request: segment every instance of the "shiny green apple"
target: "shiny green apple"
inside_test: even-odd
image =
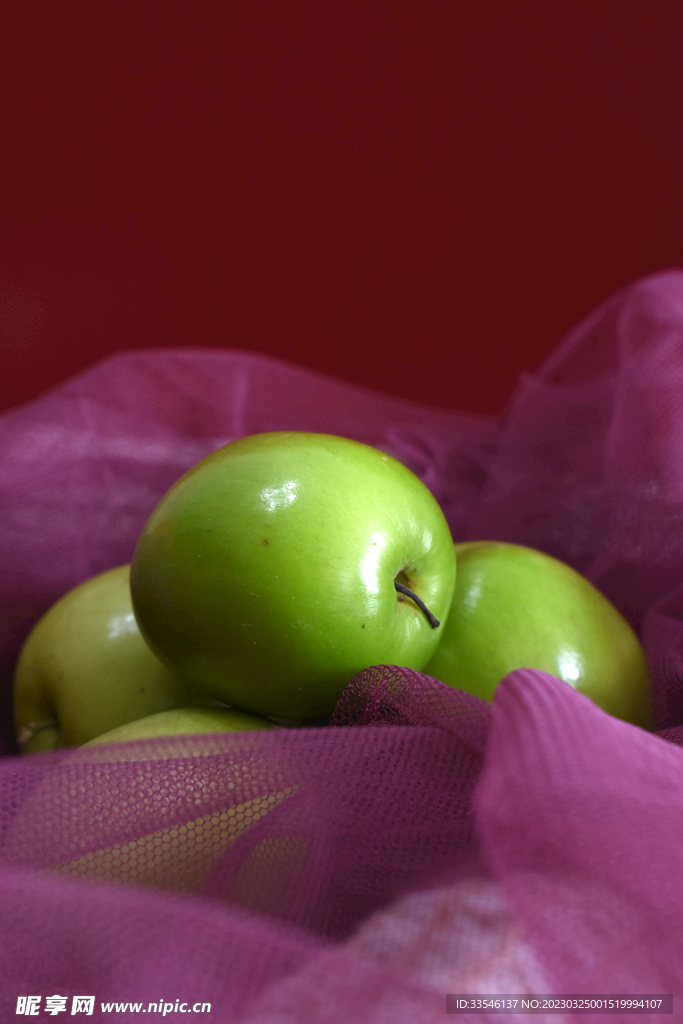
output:
[[[98,745],[129,742],[141,739],[169,736],[188,736],[229,732],[227,733],[278,728],[275,724],[261,717],[227,708],[209,707],[184,707],[162,711],[128,723],[111,730],[83,745],[87,747]]]
[[[389,663],[420,669],[433,654],[454,587],[455,560],[449,528],[437,501],[417,477],[394,458],[362,443],[330,435],[290,432],[256,434],[220,448],[187,472],[162,499],[143,529],[132,563],[131,587],[134,610],[143,636],[164,664],[223,702],[266,715],[295,718],[329,714],[345,686],[357,672],[373,664]]]
[[[650,681],[645,657],[637,636],[616,608],[584,577],[560,561],[532,548],[506,543],[481,541],[455,545],[457,560],[457,580],[451,607],[438,649],[422,671],[448,684],[491,702],[498,682],[509,672],[518,668],[537,668],[552,674],[586,695],[608,713],[646,728],[651,728]]]
[[[141,637],[132,609],[129,582],[129,565],[123,565],[93,577],[70,591],[52,606],[33,628],[22,647],[15,672],[14,689],[15,723],[21,750],[26,753],[66,746],[79,746],[107,731],[153,713],[191,704],[207,704],[208,700],[159,661]]]

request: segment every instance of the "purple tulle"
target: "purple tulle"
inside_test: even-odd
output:
[[[146,1021],[210,1003],[205,1020],[260,1024],[442,1021],[450,994],[674,995],[674,1019],[683,1005],[683,275],[672,271],[646,279],[614,296],[577,327],[535,376],[524,376],[501,422],[412,405],[242,352],[162,350],[121,353],[0,420],[0,647],[5,755],[0,762],[0,1021],[11,1020],[29,996],[40,996],[40,1017],[47,1017],[47,997],[61,994],[69,1017],[75,996],[95,997],[94,1018]],[[517,670],[501,682],[492,707],[421,674],[387,665],[370,668],[349,683],[328,727],[149,740],[18,758],[11,728],[11,678],[17,652],[30,627],[61,594],[90,576],[131,559],[138,533],[160,496],[189,466],[220,445],[245,434],[284,429],[323,431],[361,439],[399,457],[425,481],[442,505],[456,540],[486,538],[532,545],[564,560],[588,576],[624,613],[643,639],[652,675],[655,733],[613,719],[565,684],[541,671]]]

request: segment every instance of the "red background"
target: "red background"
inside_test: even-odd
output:
[[[403,3],[233,0],[69,0],[47,3],[13,0],[5,17],[2,61],[7,109],[0,204],[0,409],[20,404],[114,350],[153,346],[227,346],[267,353],[382,391],[453,409],[500,413],[521,370],[534,368],[570,327],[610,293],[645,274],[683,264],[681,97],[683,93],[683,4],[676,2],[516,2],[409,0]]]

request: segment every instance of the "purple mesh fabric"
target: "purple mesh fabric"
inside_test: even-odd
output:
[[[39,1016],[46,1018],[46,996],[76,996],[95,996],[94,1017],[132,1021],[210,1002],[206,1020],[268,1024],[357,1021],[417,1024],[445,1019],[446,993],[674,993],[674,1019],[683,1005],[683,275],[669,271],[638,283],[606,302],[570,335],[535,376],[525,376],[500,424],[389,399],[246,353],[178,350],[122,353],[0,420],[0,648],[6,753],[0,763],[0,1020],[15,1020],[18,997],[41,996]],[[328,728],[161,739],[19,758],[11,738],[11,674],[17,651],[30,626],[57,597],[87,577],[131,558],[138,532],[157,500],[182,472],[213,448],[241,435],[276,429],[323,430],[357,438],[392,452],[419,473],[443,505],[455,539],[490,538],[529,544],[562,558],[590,577],[628,617],[643,638],[652,673],[657,733],[649,734],[611,718],[551,675],[522,669],[502,681],[492,707],[417,673],[385,665],[366,670],[348,685]],[[128,1004],[126,1009],[103,1011],[102,1003]]]

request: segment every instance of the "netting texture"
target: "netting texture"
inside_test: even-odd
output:
[[[230,1022],[419,1024],[445,1019],[446,993],[671,993],[683,1000],[683,273],[672,270],[638,282],[607,301],[569,335],[536,374],[523,376],[501,422],[422,407],[336,382],[273,360],[235,351],[153,350],[118,354],[0,420],[0,642],[4,755],[0,763],[0,1020],[15,1020],[18,996],[95,995],[95,1018],[103,1001],[211,1003],[210,1019]],[[393,453],[420,476],[440,501],[456,540],[487,538],[531,545],[562,559],[589,577],[627,617],[644,642],[652,677],[655,729],[651,734],[612,718],[567,685],[542,672],[521,669],[502,680],[492,706],[416,672],[389,666],[371,667],[349,683],[328,726],[226,735],[162,738],[18,757],[11,727],[11,675],[20,645],[33,624],[58,597],[88,577],[130,560],[143,523],[168,486],[205,454],[237,437],[268,430],[323,431],[356,438]],[[149,1020],[149,1011],[127,1009],[106,1019]]]

